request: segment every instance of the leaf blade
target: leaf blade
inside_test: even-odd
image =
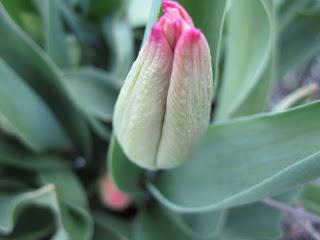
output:
[[[265,197],[275,195],[308,181],[318,176],[318,169],[315,163],[320,159],[320,145],[317,140],[319,125],[319,109],[320,103],[316,102],[281,114],[268,114],[236,120],[228,123],[211,126],[208,133],[203,142],[188,162],[182,166],[165,172],[152,183],[147,184],[148,188],[157,199],[174,211],[187,212],[198,212],[223,208],[255,201]],[[308,126],[299,124],[308,121]],[[192,191],[192,195],[186,194]],[[241,165],[237,164],[241,160]]]

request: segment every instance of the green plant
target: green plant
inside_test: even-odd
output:
[[[0,0],[0,239],[30,240],[39,239],[112,239],[159,240],[200,239],[235,240],[279,239],[282,233],[281,226],[282,210],[291,209],[290,202],[306,208],[309,212],[293,215],[315,222],[320,211],[319,187],[309,182],[320,176],[320,102],[311,97],[318,91],[318,85],[298,86],[285,76],[309,62],[318,55],[320,34],[317,28],[320,17],[320,2],[316,0],[223,0],[179,1],[189,12],[195,24],[206,36],[212,55],[213,76],[216,86],[212,103],[212,119],[206,135],[187,161],[173,169],[152,172],[144,170],[128,160],[112,132],[113,109],[123,82],[141,46],[147,39],[153,25],[159,17],[161,0],[153,0],[150,9],[140,1],[112,0]],[[274,89],[284,82],[295,90],[279,102],[268,104]],[[112,176],[117,188],[103,181],[109,178],[105,175]],[[121,205],[111,205],[114,197],[124,200]],[[148,19],[141,18],[141,12],[149,12]]]

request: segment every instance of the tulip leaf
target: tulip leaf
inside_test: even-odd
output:
[[[62,19],[61,16],[62,15],[56,0],[33,0],[39,11],[43,21],[44,35],[44,46],[45,50],[48,54],[60,67],[65,68],[69,67],[71,65],[71,61],[67,49],[66,37],[64,32]]]
[[[21,180],[15,177],[9,176],[5,176],[9,174],[3,174],[3,171],[0,177],[0,188],[2,191],[13,190],[17,191],[18,190],[25,189],[29,187],[27,183],[25,181],[21,181]]]
[[[29,234],[33,236],[48,233],[48,230],[55,230],[51,239],[72,239],[87,240],[92,239],[93,231],[93,223],[88,211],[88,205],[84,191],[81,186],[76,177],[73,173],[65,168],[61,169],[42,170],[40,174],[40,181],[47,184],[41,188],[36,190],[30,190],[26,187],[22,190],[1,191],[0,194],[1,203],[0,208],[0,240],[3,234],[9,237],[22,234],[21,230],[26,233],[21,238],[26,240]],[[19,222],[23,222],[30,221],[30,217],[35,220],[24,226],[26,227],[29,225],[31,229],[27,229],[19,227]],[[37,227],[30,223],[38,223],[40,219],[42,221]],[[41,211],[42,215],[38,215],[39,209],[48,210],[45,212]],[[23,209],[28,211],[29,215],[22,214]],[[30,239],[39,239],[30,237]],[[28,234],[26,232],[28,230]]]
[[[281,224],[283,216],[282,212],[269,206],[262,202],[255,202],[255,203],[233,208],[229,208],[227,211],[226,218],[225,222],[218,238],[218,240],[225,240],[234,239],[245,240],[268,239],[279,239],[282,234]],[[277,201],[287,203],[291,202],[296,196],[299,189],[295,189],[275,197],[272,197]]]
[[[81,109],[87,114],[105,121],[111,121],[112,119],[114,106],[118,95],[118,88],[113,79],[114,77],[109,75],[102,71],[92,68],[78,68],[80,69],[68,71],[64,73],[63,77],[70,93],[74,101],[78,106]]]
[[[142,182],[144,175],[144,170],[133,163],[127,158],[121,147],[116,139],[116,138],[113,134],[111,143],[109,147],[108,162],[109,160],[109,170],[111,171],[112,177],[115,183],[120,190],[126,193],[135,194],[135,193],[140,194],[142,191]],[[126,177],[123,177],[124,172]]]
[[[85,240],[87,239],[91,239],[93,234],[93,221],[89,212],[87,199],[84,190],[75,174],[66,168],[64,169],[53,169],[45,171],[41,171],[39,174],[39,177],[42,183],[47,184],[54,184],[56,194],[60,204],[60,209],[62,213],[62,223],[66,225],[66,230],[72,239],[81,239]]]
[[[123,0],[111,0],[107,1],[101,0],[90,0],[88,4],[88,10],[89,14],[91,17],[99,19],[102,18],[102,19],[106,17],[106,15],[110,15],[112,12],[113,14],[116,12],[121,11],[117,9],[122,9],[125,1]]]
[[[174,214],[177,216],[174,216],[176,220],[178,225],[182,231],[195,238],[208,239],[214,238],[220,234],[220,232],[224,225],[226,213],[225,209],[220,211],[210,211],[198,213]]]
[[[70,140],[53,114],[47,105],[37,94],[33,89],[29,87],[25,81],[11,69],[9,65],[4,62],[2,58],[0,58],[0,114],[18,136],[27,146],[36,151],[42,151],[56,149],[67,150],[71,148],[71,144]],[[50,134],[51,138],[47,138],[48,134]]]
[[[55,234],[56,237],[61,236],[66,236],[66,231],[63,226],[61,220],[62,217],[60,212],[57,198],[55,192],[54,185],[47,185],[37,190],[24,192],[13,193],[9,192],[8,193],[2,192],[0,193],[1,199],[0,212],[2,213],[0,216],[0,234],[9,234],[13,232],[18,217],[17,215],[20,211],[29,207],[34,206],[51,209],[54,212],[58,229]],[[48,217],[50,217],[50,213],[48,213]]]
[[[277,28],[281,31],[289,25],[295,18],[297,14],[302,13],[316,13],[320,8],[320,4],[318,0],[295,1],[288,0],[280,0],[282,1],[275,2],[278,18],[279,27]]]
[[[43,43],[43,35],[41,30],[43,29],[43,24],[41,20],[41,17],[39,16],[34,12],[23,12],[21,15],[21,27],[23,31],[39,45]]]
[[[95,117],[88,116],[88,119],[90,123],[91,128],[92,128],[96,135],[100,137],[102,139],[106,140],[110,140],[112,134],[112,130],[108,127],[103,124],[100,120],[93,118]]]
[[[150,21],[150,15],[158,17],[158,13],[157,13],[160,9],[161,0],[160,2],[159,0],[151,1],[131,0],[129,4],[128,11],[128,17],[130,24],[134,27],[141,27],[145,25]]]
[[[33,10],[31,2],[32,1],[9,0],[11,1],[4,0],[0,0],[0,1],[4,6],[6,9],[10,14],[14,20],[18,25],[22,26],[23,24],[22,18],[23,14],[32,12]]]
[[[61,72],[45,53],[15,24],[5,10],[2,4],[0,2],[0,33],[1,37],[0,46],[0,52],[1,56],[30,86],[36,90],[51,108],[64,128],[67,133],[74,142],[78,148],[83,154],[88,155],[91,149],[91,141],[87,124],[84,120],[84,118],[70,98],[61,78]]]
[[[303,207],[309,211],[314,213],[320,215],[320,186],[316,184],[308,184],[303,187],[301,192],[299,195],[299,201],[303,206]]]
[[[301,11],[296,13],[291,21],[289,21],[279,35],[279,65],[278,76],[282,77],[289,71],[311,59],[313,57],[320,51],[320,34],[317,30],[320,19],[320,8],[318,8],[317,11]]]
[[[170,240],[197,240],[200,238],[193,237],[183,232],[179,228],[175,223],[166,213],[163,209],[156,205],[151,205],[153,206],[148,206],[142,210],[136,221],[134,232],[134,240],[161,240],[165,239]]]
[[[132,232],[132,227],[130,222],[126,220],[124,220],[120,218],[107,213],[102,213],[102,211],[98,211],[93,214],[93,215],[96,225],[97,231],[96,231],[93,239],[96,240],[112,239],[117,240],[128,240],[133,238],[131,238]]]
[[[227,21],[226,57],[222,81],[221,90],[218,97],[218,107],[216,115],[217,121],[222,121],[235,116],[241,116],[261,112],[265,108],[270,87],[270,82],[273,77],[273,68],[274,36],[275,32],[274,25],[274,16],[272,2],[263,0],[246,0],[242,1],[233,1],[231,5]]]
[[[44,239],[54,232],[54,223],[53,214],[50,214],[47,209],[40,207],[29,206],[20,212],[15,224],[13,231],[7,236],[0,233],[0,240],[27,240]],[[32,221],[29,220],[32,219]]]
[[[134,49],[134,45],[133,32],[126,19],[123,18],[123,16],[116,16],[109,19],[104,20],[102,24],[102,30],[104,34],[104,37],[110,47],[111,55],[113,60],[111,64],[112,64],[111,68],[114,75],[119,78],[120,82],[123,83],[127,74],[129,71],[133,62]]]
[[[99,64],[104,66],[106,61],[105,48],[103,44],[102,34],[98,32],[95,26],[72,8],[63,0],[56,0],[60,10],[62,11],[63,17],[66,23],[66,24],[75,35],[76,36],[80,46],[81,47],[82,59],[81,59],[84,63],[92,65],[92,64],[96,65]]]
[[[232,239],[243,240],[272,239],[279,239],[282,233],[280,225],[281,221],[281,216],[278,211],[274,210],[268,206],[264,205],[261,203],[254,203],[246,206],[235,208],[230,209],[227,215],[227,219],[221,234],[217,239],[220,240],[228,240]]]
[[[319,167],[316,163],[320,157],[320,143],[319,138],[320,130],[319,113],[320,101],[294,109],[290,111],[276,114],[265,114],[247,118],[243,118],[222,124],[212,125],[209,129],[207,134],[198,148],[186,163],[175,169],[165,171],[152,183],[147,184],[148,188],[157,199],[174,211],[185,212],[197,212],[225,208],[255,201],[265,197],[275,195],[307,182],[319,176]],[[300,124],[304,122],[309,124]]]
[[[162,0],[152,0],[152,4],[150,9],[149,14],[148,20],[146,25],[143,39],[142,44],[143,45],[147,40],[151,31],[152,27],[157,20],[158,19],[161,7],[161,4]]]
[[[23,169],[32,170],[37,170],[55,168],[61,168],[65,166],[65,164],[60,156],[56,156],[52,154],[36,154],[31,152],[15,143],[7,137],[0,135],[0,165],[10,166]]]

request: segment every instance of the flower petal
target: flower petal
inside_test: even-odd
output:
[[[176,166],[183,162],[193,150],[196,145],[207,129],[210,118],[210,110],[213,87],[213,82],[210,51],[208,44],[204,36],[199,30],[192,28],[182,33],[177,43],[174,54],[173,67],[167,99],[167,104],[161,139],[156,164],[158,168],[168,168]]]
[[[158,26],[154,26],[151,32],[150,37],[145,47],[141,51],[128,76],[121,91],[115,107],[114,124],[115,134],[125,153],[132,161],[141,166],[151,169],[155,169],[156,155],[160,139],[165,110],[166,100],[172,67],[173,53],[163,33],[162,29]]]

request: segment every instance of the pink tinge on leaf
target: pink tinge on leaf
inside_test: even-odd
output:
[[[100,193],[103,203],[109,208],[113,210],[118,211],[124,210],[128,208],[132,202],[132,199],[126,194],[120,191],[117,187],[113,181],[112,177],[109,174],[103,175],[100,180]]]

